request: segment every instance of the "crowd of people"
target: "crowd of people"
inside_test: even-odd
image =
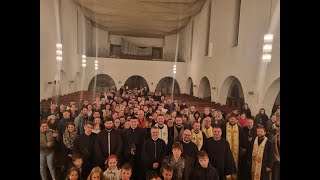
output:
[[[68,105],[52,102],[49,109],[45,112],[40,108],[40,175],[43,180],[49,179],[90,180],[98,179],[103,180],[116,180],[123,179],[142,180],[146,179],[161,180],[197,180],[201,179],[212,180],[262,180],[267,179],[280,180],[280,106],[269,116],[265,114],[265,110],[261,108],[257,116],[253,116],[247,103],[239,110],[235,108],[229,113],[224,113],[217,109],[205,107],[203,112],[198,112],[194,106],[188,106],[186,102],[179,102],[173,99],[166,97],[159,92],[152,94],[145,88],[129,90],[122,87],[119,91],[110,91],[103,93],[92,102],[84,100],[78,105],[72,100]]]

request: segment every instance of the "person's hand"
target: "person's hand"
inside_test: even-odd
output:
[[[135,151],[133,147],[131,150],[131,154],[134,155],[135,155]]]
[[[52,148],[53,142],[49,141],[48,143],[47,141],[47,145],[50,149],[51,146]]]
[[[68,157],[72,158],[72,154],[68,154]]]
[[[55,137],[59,136],[58,135],[58,133],[54,131],[53,133],[52,131],[52,136]]]
[[[157,169],[159,165],[156,161],[154,164],[153,162],[153,169]]]
[[[252,141],[252,137],[248,137],[248,141],[252,142],[250,141]]]
[[[271,171],[271,169],[267,167],[266,166],[266,171],[269,172]]]

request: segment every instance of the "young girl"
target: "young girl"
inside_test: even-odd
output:
[[[119,117],[118,119],[117,117],[114,121],[114,129],[116,130],[120,130],[120,125],[121,125]]]
[[[118,167],[118,159],[116,155],[110,155],[106,161],[105,163],[106,165],[107,170],[103,173],[103,174],[105,178],[105,180],[120,180],[120,174],[121,170]]]
[[[77,168],[75,167],[73,167],[69,169],[68,174],[66,180],[79,180],[80,179],[79,176],[79,172]]]
[[[101,168],[97,166],[98,167],[94,167],[91,171],[87,179],[88,180],[105,180],[104,175],[103,177],[103,172]]]

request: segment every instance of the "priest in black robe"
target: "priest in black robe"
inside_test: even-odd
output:
[[[142,172],[142,164],[141,157],[142,147],[144,142],[146,138],[146,129],[137,127],[138,123],[138,121],[136,117],[132,117],[130,121],[130,128],[123,132],[123,150],[124,162],[130,163],[133,167],[132,178],[136,180],[142,179],[143,177],[141,176]]]
[[[93,167],[93,161],[94,144],[96,139],[96,135],[98,134],[92,133],[92,130],[94,126],[94,125],[92,122],[88,121],[86,121],[84,126],[85,132],[82,134],[81,134],[76,138],[75,139],[73,143],[74,143],[73,150],[73,154],[79,154],[81,155],[83,160],[82,171],[82,178],[87,178],[90,173],[90,172]]]
[[[151,128],[151,137],[144,141],[144,143],[142,149],[142,155],[143,169],[146,174],[151,174],[154,170],[158,175],[160,172],[161,164],[163,160],[166,155],[166,146],[165,141],[159,138],[159,128],[155,126]]]
[[[100,167],[103,170],[105,170],[105,162],[109,156],[113,154],[116,155],[121,161],[122,146],[123,144],[121,135],[119,131],[112,129],[113,125],[113,119],[111,118],[107,118],[104,124],[106,128],[101,131],[97,134],[97,136],[94,148],[94,153],[95,165]]]
[[[181,142],[180,142],[183,146],[183,150],[182,154],[185,155],[190,156],[188,157],[192,158],[195,163],[193,164],[197,164],[198,150],[197,146],[191,141],[191,131],[189,129],[185,129],[183,132],[183,138]]]
[[[226,176],[235,173],[236,171],[235,163],[233,157],[230,147],[230,145],[228,141],[221,137],[222,132],[220,127],[213,127],[213,137],[207,138],[205,141],[206,145],[204,150],[208,153],[210,163],[211,163],[213,167],[215,167],[218,172],[219,176],[219,180],[226,180]]]

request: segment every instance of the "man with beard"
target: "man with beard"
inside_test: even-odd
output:
[[[173,142],[180,142],[182,140],[182,136],[184,129],[184,127],[182,123],[182,119],[179,115],[178,117],[176,117],[175,121],[175,125],[173,127],[173,132],[174,130],[173,137]]]
[[[231,151],[229,142],[227,141],[223,138],[221,138],[222,132],[221,128],[219,127],[213,127],[213,137],[207,138],[205,142],[205,146],[204,150],[208,153],[209,159],[210,162],[213,167],[215,167],[218,172],[219,178],[221,180],[226,180],[226,176],[233,174],[236,170],[235,164],[232,153]]]
[[[100,112],[97,110],[96,109],[93,113],[93,115],[89,117],[89,121],[94,122],[95,117],[96,118],[100,118],[103,116],[100,117]]]
[[[89,118],[88,115],[88,111],[87,107],[83,107],[81,111],[81,114],[77,117],[76,117],[74,121],[75,125],[76,130],[77,128],[78,134],[78,135],[81,134],[85,133],[84,132],[84,127],[86,120],[87,122]]]
[[[257,136],[254,141],[252,152],[252,160],[251,179],[254,180],[269,180],[271,175],[272,164],[274,157],[274,152],[272,142],[265,136],[266,134],[265,128],[262,126],[258,126],[257,129]]]
[[[138,125],[138,127],[142,128],[146,128],[148,123],[143,110],[139,110],[137,113]]]
[[[193,124],[193,129],[191,131],[191,141],[196,144],[196,145],[198,149],[199,152],[200,150],[204,148],[202,147],[206,144],[204,142],[206,138],[206,136],[200,129],[200,122],[196,121]]]
[[[154,126],[151,129],[151,138],[148,139],[144,142],[142,150],[143,157],[142,160],[144,164],[144,169],[143,167],[146,176],[154,171],[155,171],[158,175],[160,170],[161,164],[163,160],[166,155],[166,145],[164,141],[165,140],[160,139],[159,136],[159,128]]]
[[[139,174],[142,174],[141,169],[142,165],[141,164],[141,158],[142,146],[146,138],[146,129],[137,127],[138,123],[137,118],[133,116],[130,120],[130,128],[123,132],[123,148],[124,162],[129,162],[133,167],[133,173],[132,175],[133,179],[137,180],[142,178],[141,175],[139,179]]]
[[[183,145],[183,153],[181,154],[191,157],[194,161],[195,162],[197,161],[198,149],[196,145],[197,144],[194,144],[191,140],[191,131],[189,129],[185,129],[183,132],[183,137],[182,141],[179,142]]]
[[[235,163],[236,169],[236,173],[232,174],[232,175],[227,177],[228,180],[237,180],[241,173],[239,167],[241,163],[243,155],[246,153],[246,142],[245,135],[243,131],[242,127],[237,124],[237,117],[233,114],[228,120],[228,122],[222,126],[222,137],[226,139],[229,143],[230,144],[230,148],[232,152]]]
[[[116,130],[112,129],[113,125],[113,119],[111,118],[106,118],[104,125],[105,125],[105,129],[101,130],[97,135],[97,136],[94,148],[95,155],[94,160],[95,158],[95,164],[101,167],[101,169],[105,170],[105,166],[104,163],[110,155],[114,154],[118,157],[121,157],[122,149],[122,141],[121,134]]]
[[[211,119],[210,117],[206,117],[203,121],[202,125],[202,129],[201,129],[204,134],[205,134],[206,138],[213,137],[213,130],[211,124]]]
[[[94,147],[94,143],[96,138],[96,134],[91,132],[93,131],[92,130],[94,125],[92,122],[88,121],[86,121],[84,127],[84,133],[79,135],[74,141],[73,152],[73,154],[79,154],[81,155],[83,159],[83,163],[82,168],[83,173],[81,173],[82,177],[83,178],[87,178],[90,173],[90,172],[93,167],[93,162],[92,162]]]

